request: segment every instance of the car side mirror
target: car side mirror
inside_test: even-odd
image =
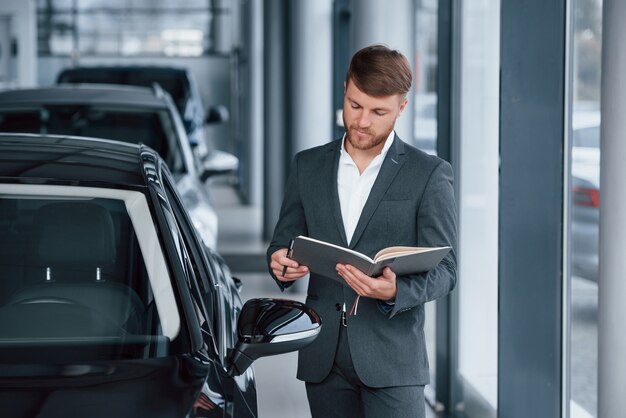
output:
[[[224,123],[229,120],[229,111],[225,106],[221,105],[217,105],[211,107],[206,114],[205,123],[210,124],[215,124]]]
[[[202,182],[206,181],[209,177],[222,174],[227,174],[235,171],[238,167],[239,161],[237,157],[229,153],[218,150],[209,151],[202,161],[202,171],[200,175],[200,178]]]
[[[238,322],[238,341],[234,349],[230,350],[229,359],[229,375],[241,375],[257,358],[285,353],[298,350],[313,342],[321,330],[321,320],[319,316],[313,309],[302,303],[290,300],[265,298],[261,299],[252,299],[246,302],[242,309]]]

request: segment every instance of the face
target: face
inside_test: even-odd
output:
[[[376,97],[370,96],[358,89],[353,82],[349,82],[344,91],[343,120],[346,131],[347,145],[357,150],[372,151],[380,152],[386,139],[393,129],[396,121],[407,103],[407,99],[400,94],[382,97]]]

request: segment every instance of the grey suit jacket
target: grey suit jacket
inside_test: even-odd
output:
[[[366,386],[381,387],[426,384],[430,381],[424,333],[424,303],[446,295],[456,286],[456,207],[452,183],[453,179],[451,166],[443,160],[425,153],[401,141],[397,135],[386,156],[363,210],[350,243],[346,242],[337,189],[337,174],[341,140],[300,152],[295,156],[288,179],[280,215],[267,255],[268,259],[277,249],[287,247],[290,240],[300,234],[354,249],[370,256],[387,246],[453,246],[452,250],[434,270],[423,274],[398,277],[395,304],[390,312],[382,308],[380,301],[364,297],[360,299],[357,315],[348,316],[347,336],[356,373]],[[319,313],[323,323],[320,335],[311,345],[300,351],[297,377],[303,381],[320,382],[329,374],[333,363],[339,332],[341,308],[344,302],[349,310],[357,295],[350,287],[311,273],[305,302]],[[274,277],[282,290],[286,286]]]

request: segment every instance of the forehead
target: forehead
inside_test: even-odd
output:
[[[404,97],[398,94],[378,97],[368,95],[357,87],[354,82],[349,82],[346,87],[345,96],[346,100],[357,102],[360,106],[374,109],[375,108],[389,108],[398,106]]]

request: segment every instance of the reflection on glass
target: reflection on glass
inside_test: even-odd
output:
[[[571,152],[571,173],[569,253],[570,294],[569,317],[569,368],[567,372],[570,396],[569,417],[597,417],[597,379],[598,247],[600,193],[599,189],[600,147],[600,97],[602,6],[602,0],[575,0],[573,4],[572,43],[572,69],[571,84],[572,112],[570,136]]]
[[[417,3],[416,12],[416,36],[415,41],[416,47],[414,67],[415,78],[414,83],[415,88],[414,145],[425,152],[436,154],[437,126],[437,87],[436,83],[437,65],[438,0],[424,0]],[[424,329],[430,369],[430,384],[426,387],[425,394],[427,400],[432,406],[436,406],[436,302],[428,302],[425,307],[425,322]]]
[[[437,32],[438,4],[437,0],[425,0],[418,3],[416,11],[416,49],[414,67],[415,65],[415,124],[414,128],[415,138],[415,145],[422,150],[432,154],[436,154],[437,127]]]

